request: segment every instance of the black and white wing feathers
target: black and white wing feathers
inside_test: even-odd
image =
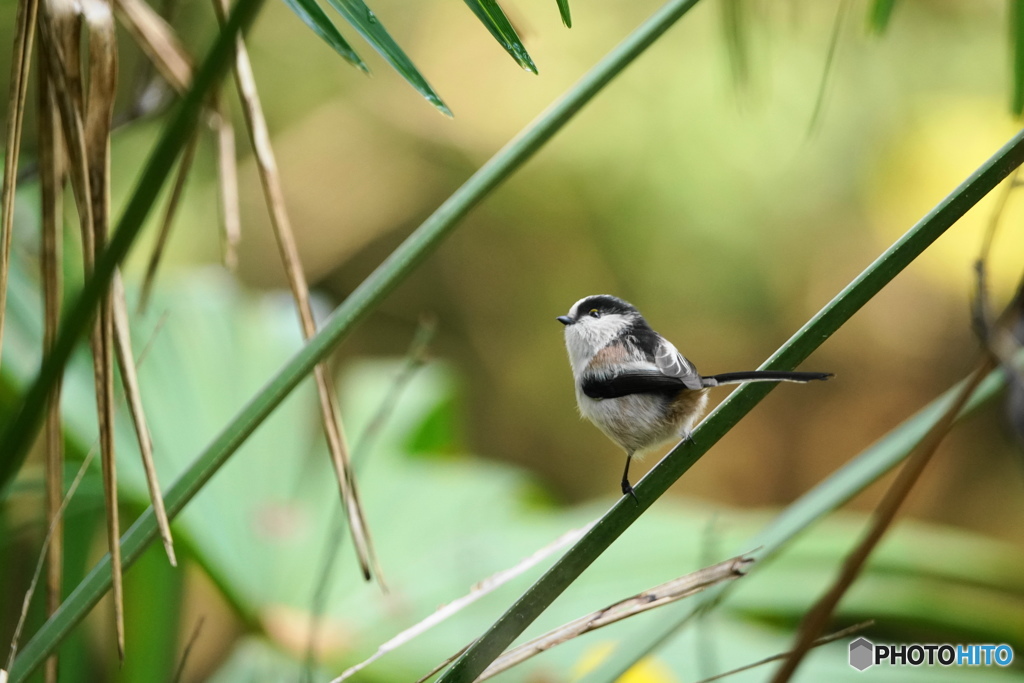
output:
[[[685,389],[699,389],[703,388],[700,376],[693,364],[680,354],[671,343],[661,338],[656,348],[652,362],[644,362],[613,374],[594,374],[584,378],[581,387],[584,394],[593,399],[604,399],[617,398],[633,394],[660,394],[673,396]]]

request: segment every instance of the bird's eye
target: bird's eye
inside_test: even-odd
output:
[[[588,312],[590,316],[596,318],[600,317],[600,313],[599,313],[598,309],[592,309]]]

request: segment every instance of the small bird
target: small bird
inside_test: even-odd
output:
[[[809,372],[746,371],[704,376],[667,340],[655,331],[633,305],[612,295],[592,295],[576,301],[567,314],[556,319],[565,326],[565,341],[574,378],[577,401],[580,413],[627,452],[621,485],[622,493],[637,498],[628,477],[632,456],[674,439],[689,439],[692,428],[706,408],[708,387],[759,381],[803,383],[831,378],[831,373]]]

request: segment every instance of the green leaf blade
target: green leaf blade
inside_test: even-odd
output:
[[[466,4],[473,12],[498,42],[524,70],[537,75],[538,71],[533,61],[511,23],[501,8],[495,0],[464,0]]]
[[[324,11],[314,0],[283,0],[286,5],[297,15],[300,20],[341,56],[347,61],[365,73],[369,73],[369,69],[363,60],[345,40]]]
[[[339,12],[360,35],[411,85],[436,108],[450,118],[453,114],[447,106],[410,59],[391,36],[374,12],[361,0],[329,0],[332,7]]]
[[[568,0],[556,0],[562,21],[566,28],[572,28],[572,22]]]

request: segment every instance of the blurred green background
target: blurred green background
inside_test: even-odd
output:
[[[453,388],[444,397],[441,435],[408,451],[447,454],[445,468],[477,456],[520,467],[530,483],[461,505],[462,515],[505,495],[517,495],[544,530],[450,581],[422,604],[438,604],[567,529],[553,519],[583,524],[617,496],[622,453],[578,415],[557,316],[586,294],[611,293],[626,298],[706,374],[754,368],[1020,127],[1009,114],[1008,2],[899,2],[884,36],[867,31],[868,2],[848,2],[828,77],[825,65],[838,4],[806,1],[740,3],[739,24],[727,23],[727,2],[702,2],[595,100],[515,177],[469,216],[452,238],[337,350],[336,364],[348,373],[366,358],[402,356],[423,313],[436,314],[439,330],[430,351]],[[652,11],[658,2],[573,3],[574,29],[563,29],[553,0],[520,0],[505,7],[541,72],[536,77],[519,69],[460,1],[381,1],[373,8],[452,109],[455,119],[443,118],[367,48],[370,79],[345,64],[279,3],[268,3],[248,41],[306,272],[327,310],[347,295],[406,235],[478,167]],[[969,317],[973,266],[992,210],[990,196],[804,363],[803,369],[832,371],[836,380],[820,386],[782,386],[673,487],[694,555],[661,577],[593,598],[598,606],[699,566],[702,526],[718,513],[726,518],[789,503],[966,374],[977,355]],[[219,267],[216,173],[211,135],[203,138],[158,285],[168,301],[234,312],[231,295],[250,302],[269,292],[293,349],[298,339],[280,292],[285,283],[233,89],[228,87],[241,157],[243,235],[237,286],[206,272]],[[1024,546],[1024,469],[998,405],[993,405],[951,433],[906,506],[907,516],[996,540],[1007,554]],[[179,402],[211,393],[203,430],[177,414],[163,444],[182,460],[162,465],[165,485],[291,352],[262,352],[263,370],[222,404],[202,382],[177,392],[152,379],[147,395],[166,393]],[[275,624],[230,577],[238,568],[220,568],[195,528],[179,522],[205,572],[185,573],[183,611],[225,594],[236,616],[215,620],[228,643],[246,626],[275,636]],[[122,206],[163,122],[161,117],[120,129],[113,147],[114,207]],[[991,267],[993,296],[1005,302],[1019,277],[1024,246],[1024,208],[1014,196],[1004,217]],[[278,445],[253,446],[281,459],[318,448],[321,436],[307,385],[305,406]],[[395,506],[386,481],[366,484],[372,524],[386,540],[417,514],[414,506]],[[181,1],[173,23],[194,55],[202,55],[214,32],[209,6]],[[9,529],[39,518],[31,497],[10,497],[3,516]],[[141,275],[156,229],[155,220],[126,266],[130,281]],[[379,541],[387,569],[408,561],[408,540]],[[274,346],[240,322],[226,348]],[[466,487],[436,483],[422,472],[432,501],[461,496]],[[124,39],[121,78],[127,84],[140,67],[138,52]],[[853,512],[870,511],[886,487],[879,483],[850,503]],[[451,637],[463,643],[478,634],[504,602]],[[20,595],[25,568],[0,570],[9,594]],[[0,43],[8,43],[15,5],[0,5]],[[7,547],[31,556],[37,537],[22,530]],[[34,260],[34,237],[16,237],[15,259]],[[22,190],[21,224],[33,224],[32,183]],[[163,303],[136,322],[150,332],[170,303]],[[214,278],[208,305],[189,287]],[[381,628],[358,649],[368,649],[399,629]],[[223,644],[204,666],[213,672],[231,649]],[[794,619],[802,610],[793,605],[767,619]],[[21,601],[3,598],[4,625]],[[781,638],[765,645],[765,655],[787,647]],[[193,623],[184,617],[168,633],[187,632]],[[448,654],[446,642],[429,650],[437,661]],[[658,459],[653,456],[635,468],[634,480]],[[648,527],[644,547],[663,537]],[[374,610],[371,589],[360,609]],[[501,477],[523,477],[499,466]]]

